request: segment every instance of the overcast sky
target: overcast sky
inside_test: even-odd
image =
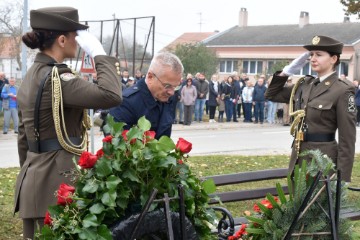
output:
[[[40,0],[28,0],[29,9],[35,9],[43,7],[56,6],[71,6],[79,9],[80,20],[105,20],[113,18],[113,14],[119,19],[149,16],[155,16],[155,50],[157,51],[170,43],[185,32],[211,32],[216,30],[223,31],[232,27],[238,25],[238,16],[241,8],[246,8],[248,12],[248,25],[266,25],[289,24],[297,24],[299,21],[300,12],[303,11],[309,12],[310,23],[325,23],[342,22],[344,18],[344,12],[340,0],[233,0],[125,0],[64,0],[60,1]],[[349,17],[353,22],[358,21],[355,16]]]

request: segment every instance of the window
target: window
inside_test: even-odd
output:
[[[348,76],[348,71],[349,65],[348,67],[348,62],[339,62],[341,63],[337,66],[336,70],[340,77],[341,74],[345,74],[343,75]]]
[[[238,67],[237,68],[238,64],[238,61],[234,60],[222,60],[224,61],[220,61],[220,72],[223,73],[230,73],[234,71],[238,71],[237,69]]]
[[[263,61],[251,60],[252,61],[247,60],[244,60],[243,63],[243,70],[242,72],[250,74],[261,74],[263,71]]]

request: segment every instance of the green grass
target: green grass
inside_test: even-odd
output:
[[[288,167],[288,156],[284,155],[270,156],[230,156],[226,155],[220,156],[213,156],[196,156],[188,158],[188,164],[191,166],[192,170],[200,176],[205,176],[250,171],[273,168]],[[14,187],[19,168],[0,168],[0,227],[0,240],[10,239],[13,240],[22,239],[21,235],[22,229],[22,224],[20,220],[17,216],[13,217],[13,209]],[[252,207],[255,201],[245,201],[247,202],[225,204],[225,206],[236,216],[242,216],[245,210],[252,210]],[[219,188],[220,191],[229,190],[251,188],[258,186],[275,186],[275,181],[267,181],[251,184],[240,184],[236,186]],[[352,186],[356,187],[360,187],[360,155],[356,155],[355,164],[353,171],[353,182]],[[350,202],[357,205],[360,209],[359,192],[350,192],[349,195]],[[360,239],[360,221],[357,221],[352,223],[354,224],[354,233],[357,234],[353,239]]]

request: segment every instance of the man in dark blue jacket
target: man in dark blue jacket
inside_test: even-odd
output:
[[[264,121],[264,117],[265,97],[266,88],[264,84],[265,79],[262,77],[260,77],[257,82],[257,83],[254,88],[253,95],[254,114],[255,120],[255,124],[259,122],[259,120],[262,125]]]
[[[172,100],[171,96],[173,96],[175,91],[180,85],[183,72],[183,66],[178,57],[171,53],[167,52],[163,52],[154,57],[147,73],[145,79],[137,81],[135,85],[123,91],[123,100],[122,104],[111,109],[109,113],[113,116],[115,121],[124,122],[127,124],[123,129],[128,129],[137,124],[138,119],[144,115],[151,123],[151,130],[156,132],[155,138],[158,139],[164,135],[171,137],[172,124],[174,121],[173,111],[175,111],[175,106]]]

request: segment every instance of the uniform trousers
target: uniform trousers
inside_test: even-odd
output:
[[[23,221],[23,239],[26,240],[30,239],[33,240],[34,238],[35,231],[40,232],[40,230],[44,225],[44,218],[24,218]]]

